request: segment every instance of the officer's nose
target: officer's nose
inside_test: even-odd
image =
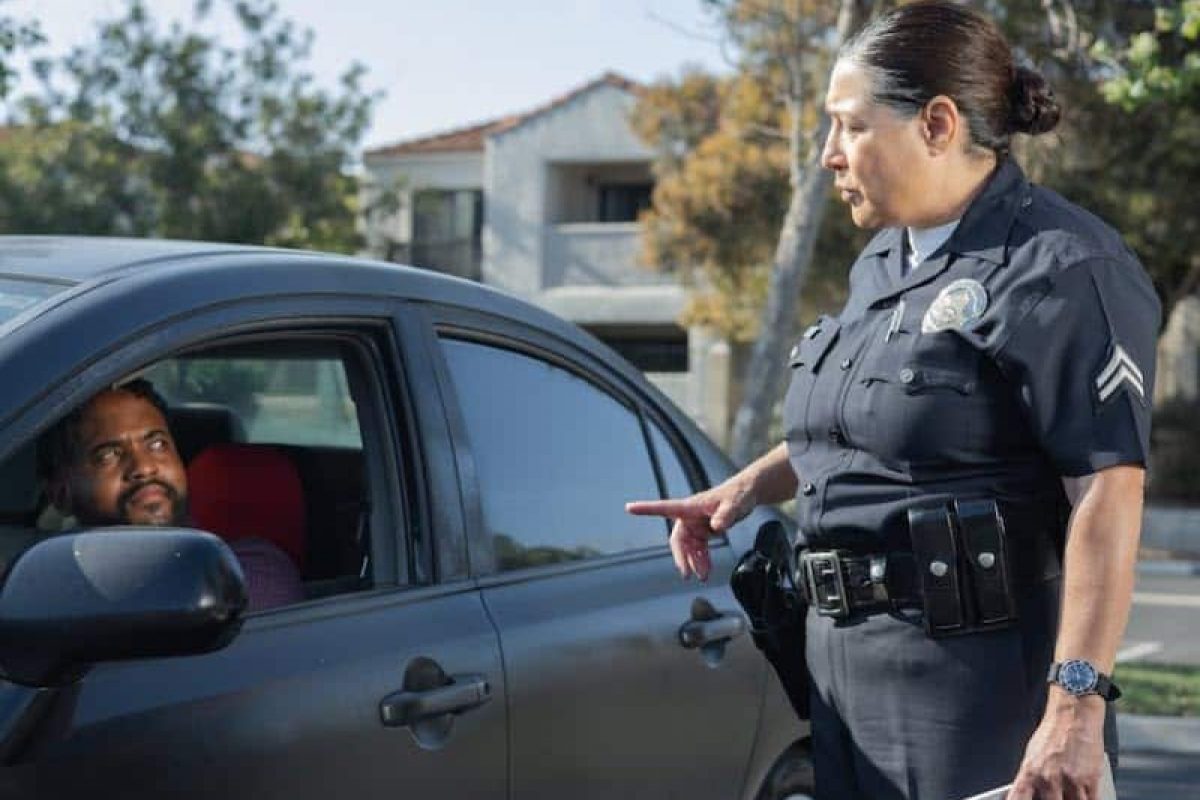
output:
[[[831,125],[830,129],[825,139],[821,155],[821,165],[827,169],[837,172],[845,169],[845,156],[841,150],[835,125]]]

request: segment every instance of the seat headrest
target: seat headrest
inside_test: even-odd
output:
[[[219,443],[242,441],[245,437],[245,430],[240,418],[231,408],[217,403],[191,402],[184,404],[172,405],[167,412],[168,424],[182,460],[187,464],[208,445]]]
[[[306,514],[302,483],[294,463],[282,450],[266,445],[219,443],[206,448],[188,465],[189,494],[192,517],[196,527],[212,532],[229,542],[256,536],[271,542],[288,554],[299,569],[303,570],[305,551]]]

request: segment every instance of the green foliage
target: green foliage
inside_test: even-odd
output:
[[[1142,663],[1119,664],[1114,672],[1113,679],[1122,689],[1122,697],[1118,702],[1117,709],[1124,713],[1160,716],[1200,716],[1200,668]]]
[[[1104,39],[1098,40],[1092,49],[1093,57],[1113,70],[1114,75],[1102,85],[1104,96],[1110,102],[1130,112],[1152,103],[1182,104],[1195,102],[1200,96],[1200,0],[1184,0],[1156,7],[1152,28],[1133,34],[1124,46],[1117,48]]]
[[[20,21],[5,14],[0,14],[0,101],[7,97],[17,77],[17,71],[13,64],[13,57],[36,47],[44,42],[44,37],[37,23]]]
[[[307,67],[313,36],[280,16],[272,0],[228,0],[226,5],[241,30],[232,45],[203,30],[214,3],[198,1],[191,23],[160,27],[145,0],[127,0],[122,17],[99,24],[95,40],[68,53],[45,71],[40,93],[22,99],[18,131],[21,147],[0,153],[0,226],[9,231],[131,234],[352,251],[360,245],[356,227],[357,182],[347,172],[377,96],[362,89],[365,70],[356,63],[347,69],[334,92],[317,87]]]

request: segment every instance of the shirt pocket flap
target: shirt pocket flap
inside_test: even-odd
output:
[[[899,380],[905,387],[906,392],[913,394],[928,390],[943,389],[952,390],[964,395],[973,393],[977,385],[976,375],[969,368],[954,366],[928,365],[915,362],[900,370]]]
[[[794,369],[804,367],[813,372],[818,371],[822,362],[838,338],[840,331],[840,323],[832,317],[822,316],[811,326],[805,330],[797,344],[792,349],[789,356],[789,366]]]

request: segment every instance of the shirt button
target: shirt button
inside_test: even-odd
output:
[[[842,370],[847,370],[852,366],[852,361],[849,357],[840,361],[840,366]]]
[[[809,496],[815,493],[815,487],[811,482],[806,482],[802,485],[801,490],[802,494]]]
[[[837,428],[831,428],[828,433],[830,441],[839,444],[844,443],[844,437],[842,432]]]
[[[913,370],[908,368],[905,368],[900,371],[899,376],[901,383],[906,384],[911,384],[915,378],[915,374]]]

